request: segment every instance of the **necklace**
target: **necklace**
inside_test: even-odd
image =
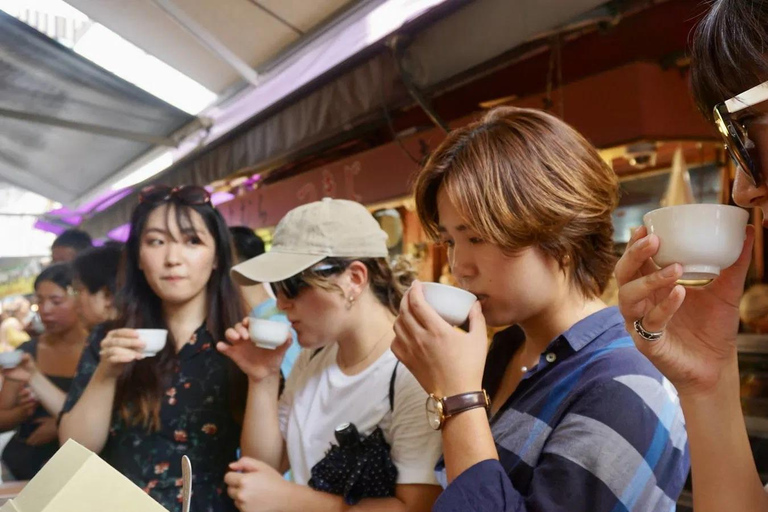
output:
[[[370,351],[361,359],[353,364],[349,365],[341,361],[341,357],[337,355],[337,363],[341,369],[348,369],[356,366],[367,360],[385,338],[390,331],[388,329],[384,334],[372,347]]]
[[[520,366],[520,369],[524,374],[527,373],[527,372],[538,364],[538,357],[537,359],[531,366],[525,365]]]

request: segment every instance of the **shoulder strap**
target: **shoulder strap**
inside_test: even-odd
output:
[[[38,345],[38,338],[33,338],[19,345],[17,349],[21,351],[31,355],[33,359],[37,360]]]
[[[390,411],[392,412],[394,408],[394,404],[395,384],[398,365],[401,363],[398,359],[393,370],[390,382],[389,391],[389,395]]]

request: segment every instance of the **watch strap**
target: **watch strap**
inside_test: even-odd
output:
[[[443,398],[442,400],[444,417],[450,417],[465,411],[481,407],[488,409],[490,406],[490,401],[484,389],[480,391],[470,392]]]

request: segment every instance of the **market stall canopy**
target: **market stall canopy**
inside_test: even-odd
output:
[[[63,203],[72,202],[155,145],[170,144],[168,135],[192,121],[193,117],[108,72],[10,15],[0,11],[0,180]]]
[[[270,67],[282,55],[300,47],[314,31],[362,3],[355,0],[221,0],[141,0],[125,2],[39,0],[17,3],[15,11],[7,7],[15,2],[8,0],[0,13],[0,179],[76,208],[93,201],[115,186],[116,178],[143,164],[149,153],[176,148],[180,141],[191,134],[205,132],[208,111],[244,88],[259,85],[259,72]],[[208,100],[186,107],[174,101],[174,91],[164,95],[153,90],[158,83],[139,83],[143,89],[128,82],[115,65],[134,56],[135,51],[148,56],[196,86]],[[103,42],[106,37],[118,38],[131,48],[112,48]],[[163,81],[163,76],[154,75],[154,82]]]
[[[235,173],[257,179],[263,170],[273,168],[302,152],[310,154],[325,141],[342,140],[367,123],[384,120],[388,116],[385,106],[409,101],[404,74],[422,90],[431,90],[535,38],[542,38],[567,25],[589,23],[610,15],[610,10],[601,7],[606,0],[476,0],[472,2],[453,0],[388,0],[376,2],[362,2],[360,8],[317,38],[312,45],[299,48],[275,67],[262,74],[262,84],[241,94],[219,112],[212,115],[215,121],[205,147],[195,147],[152,180],[176,186],[187,183],[211,183]],[[82,227],[97,237],[106,236],[115,228],[126,223],[136,202],[135,191],[104,211],[85,220]],[[404,55],[394,57],[391,50],[399,38],[392,35],[403,35]],[[366,50],[366,58],[354,61],[354,65],[341,66]],[[331,80],[323,80],[334,67],[340,70]],[[281,101],[289,93],[291,101]]]
[[[67,0],[71,5],[148,53],[158,58],[215,93],[220,94],[243,79],[240,72],[257,80],[257,70],[325,21],[339,14],[354,0],[220,0],[213,1],[191,0],[141,0],[126,2],[106,2],[102,0]]]

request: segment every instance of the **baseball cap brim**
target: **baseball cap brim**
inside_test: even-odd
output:
[[[231,277],[240,284],[251,284],[255,282],[278,282],[298,274],[325,259],[327,255],[290,253],[273,250],[234,266],[231,270]]]

